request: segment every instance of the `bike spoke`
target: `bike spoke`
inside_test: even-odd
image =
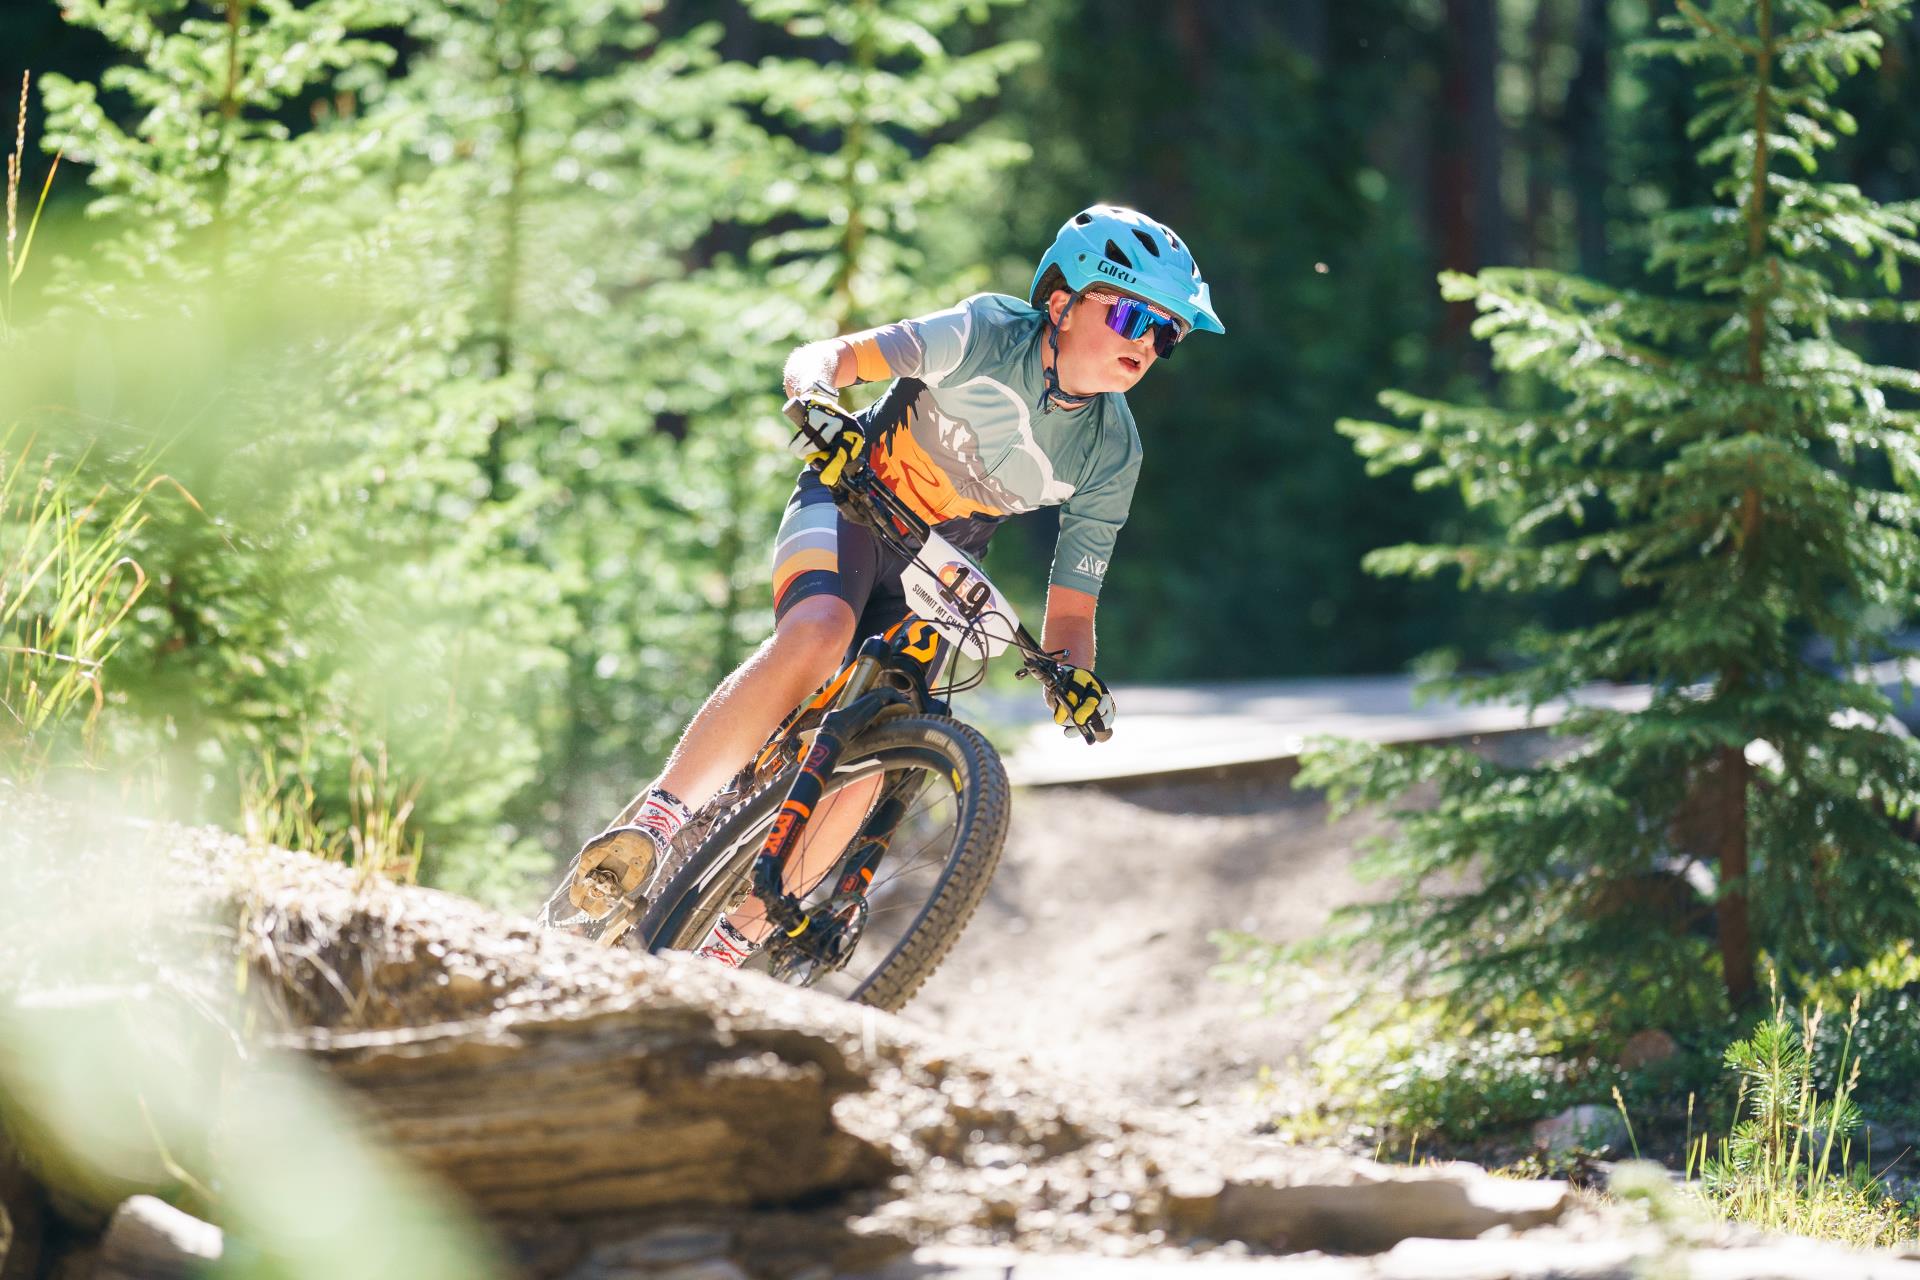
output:
[[[903,856],[891,854],[882,864],[891,874],[878,879],[868,888],[870,894],[889,881],[903,879],[921,864],[920,860],[924,854],[934,850],[934,846],[944,839],[951,840],[952,827],[936,826],[932,833],[910,854]],[[902,817],[900,825],[903,829],[908,826],[908,819],[921,811],[917,810]],[[946,850],[937,850],[935,854],[936,864],[944,863]]]

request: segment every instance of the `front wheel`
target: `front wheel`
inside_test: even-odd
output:
[[[823,964],[777,933],[747,966],[892,1012],[902,1007],[941,963],[984,894],[1004,843],[1010,807],[1010,785],[996,752],[976,730],[950,718],[914,716],[887,720],[866,730],[847,747],[814,812],[822,816],[835,796],[868,807],[876,795],[906,796],[904,809],[862,902],[844,913],[853,946],[839,964]],[[755,792],[717,825],[692,856],[670,876],[639,926],[640,941],[652,952],[698,948],[718,919],[739,907],[750,896],[753,863],[795,776],[791,769]],[[823,858],[808,854],[801,864],[817,868],[811,882],[786,886],[808,910],[818,910],[836,899],[840,849]]]

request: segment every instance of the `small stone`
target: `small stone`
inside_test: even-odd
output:
[[[595,1262],[619,1266],[657,1266],[713,1259],[727,1252],[732,1243],[732,1234],[726,1231],[698,1226],[674,1226],[652,1231],[636,1238],[611,1243],[595,1250],[593,1256]]]
[[[1629,1135],[1625,1121],[1616,1109],[1595,1104],[1582,1104],[1568,1109],[1553,1117],[1539,1122],[1533,1127],[1532,1136],[1536,1146],[1551,1155],[1565,1155],[1577,1150],[1600,1153],[1623,1149],[1628,1145]]]
[[[1650,1029],[1637,1032],[1627,1040],[1616,1060],[1618,1066],[1629,1071],[1667,1061],[1678,1055],[1679,1047],[1673,1036],[1663,1030]]]

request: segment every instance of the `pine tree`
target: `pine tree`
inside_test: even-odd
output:
[[[796,53],[762,59],[752,88],[758,104],[781,126],[783,182],[771,196],[772,212],[797,217],[803,225],[762,238],[753,248],[756,260],[776,265],[772,275],[839,330],[896,317],[914,305],[947,305],[954,275],[984,277],[928,249],[929,227],[950,231],[981,211],[976,201],[995,175],[1029,157],[1026,145],[982,126],[977,106],[997,94],[1005,77],[1038,53],[1031,41],[991,41],[963,52],[998,0],[748,0],[751,13],[803,43]]]
[[[795,331],[794,307],[714,248],[751,240],[744,224],[767,216],[766,192],[780,177],[769,136],[743,107],[750,70],[720,57],[718,23],[666,24],[659,0],[517,0],[436,5],[412,28],[425,49],[384,108],[405,136],[406,232],[423,250],[392,294],[396,312],[423,309],[439,319],[431,335],[415,330],[374,367],[423,371],[429,391],[409,372],[380,394],[399,406],[468,428],[457,448],[479,464],[480,511],[494,527],[493,565],[517,564],[544,576],[566,625],[563,666],[541,682],[529,718],[541,725],[540,783],[509,807],[509,820],[565,846],[607,821],[719,677],[744,651],[746,581],[732,566],[763,557],[734,532],[759,519],[769,537],[779,510],[780,437],[771,428],[779,362]]]
[[[347,549],[284,499],[329,490],[314,456],[331,445],[287,403],[311,372],[310,325],[273,353],[269,333],[297,307],[285,264],[323,260],[345,230],[372,221],[384,205],[359,199],[386,140],[342,117],[341,106],[383,77],[395,53],[371,35],[399,15],[396,0],[82,0],[62,7],[63,20],[100,33],[119,53],[96,85],[49,74],[42,82],[48,118],[42,144],[86,166],[91,226],[82,253],[59,260],[45,283],[55,326],[40,340],[100,351],[105,372],[76,376],[89,416],[56,416],[48,426],[98,483],[126,483],[152,447],[164,444],[164,467],[195,500],[154,501],[133,552],[153,582],[122,650],[127,693],[146,729],[118,735],[122,753],[169,760],[171,800],[185,816],[212,817],[235,786],[235,763],[222,750],[270,732],[289,707],[308,705],[318,722],[334,663],[315,654],[335,593],[313,591]],[[168,317],[144,330],[98,322],[99,313]]]
[[[412,803],[412,830],[428,835],[431,875],[466,856],[479,867],[512,865],[497,817],[535,770],[538,736],[531,692],[555,665],[554,637],[568,628],[551,580],[499,552],[523,511],[476,508],[473,483],[487,451],[483,425],[513,403],[512,389],[455,375],[472,316],[425,283],[459,273],[459,261],[422,230],[420,184],[399,172],[409,122],[388,83],[392,28],[416,8],[385,0],[86,0],[66,16],[107,35],[124,53],[97,85],[48,79],[49,140],[88,165],[100,230],[49,286],[63,325],[82,332],[89,310],[146,317],[146,324],[85,334],[84,343],[111,346],[118,373],[87,392],[101,422],[88,463],[109,476],[127,462],[127,441],[164,443],[163,464],[198,501],[157,504],[136,551],[154,582],[123,650],[130,712],[116,735],[122,759],[165,758],[168,804],[181,815],[238,823],[243,805],[284,801],[243,793],[297,765],[306,819],[339,837],[365,805],[369,769]]]
[[[311,239],[320,220],[337,218],[351,207],[335,196],[359,177],[383,141],[377,133],[347,129],[294,129],[287,120],[302,110],[319,115],[332,100],[375,81],[395,52],[368,34],[399,20],[399,0],[74,0],[61,6],[65,22],[97,30],[126,57],[105,73],[99,86],[51,74],[42,81],[48,112],[46,144],[91,167],[88,181],[100,193],[89,207],[90,216],[111,219],[118,235],[94,241],[91,257],[97,283],[107,286],[195,269],[221,271],[235,253],[254,260]],[[102,89],[132,104],[131,126],[100,100]],[[212,254],[202,257],[180,251],[200,234],[212,238]]]
[[[1506,536],[1490,544],[1393,546],[1367,558],[1371,572],[1417,578],[1457,569],[1464,588],[1539,593],[1617,573],[1620,607],[1592,626],[1527,636],[1522,669],[1454,684],[1466,698],[1545,704],[1595,681],[1645,681],[1651,696],[1643,710],[1580,710],[1558,726],[1559,750],[1534,765],[1499,765],[1463,749],[1328,746],[1310,758],[1302,781],[1330,787],[1342,805],[1395,800],[1423,782],[1438,792],[1431,807],[1408,806],[1371,861],[1400,885],[1392,899],[1349,918],[1357,935],[1422,968],[1463,1005],[1526,992],[1554,992],[1593,1012],[1670,1018],[1714,1007],[1713,977],[1731,1006],[1751,1006],[1760,954],[1801,975],[1869,957],[1920,927],[1916,849],[1889,819],[1920,795],[1920,748],[1890,720],[1890,702],[1855,664],[1897,650],[1893,633],[1914,610],[1920,561],[1920,375],[1856,356],[1861,325],[1920,321],[1920,306],[1895,300],[1903,265],[1920,259],[1920,202],[1876,203],[1851,185],[1817,180],[1817,158],[1855,125],[1829,98],[1843,76],[1877,63],[1882,24],[1906,11],[1904,0],[1836,7],[1816,0],[1683,0],[1645,52],[1679,61],[1698,77],[1699,108],[1689,126],[1717,203],[1663,215],[1650,226],[1650,268],[1673,280],[1670,293],[1632,292],[1553,272],[1503,269],[1442,277],[1444,296],[1477,306],[1476,333],[1539,409],[1475,408],[1387,392],[1381,402],[1408,425],[1342,422],[1375,473],[1407,466],[1422,486],[1448,486],[1499,518]],[[1713,886],[1700,902],[1687,897],[1704,873]]]

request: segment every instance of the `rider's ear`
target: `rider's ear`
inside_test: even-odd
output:
[[[1055,290],[1050,296],[1048,302],[1049,319],[1055,326],[1059,324],[1063,312],[1071,300],[1072,294],[1065,290]]]

